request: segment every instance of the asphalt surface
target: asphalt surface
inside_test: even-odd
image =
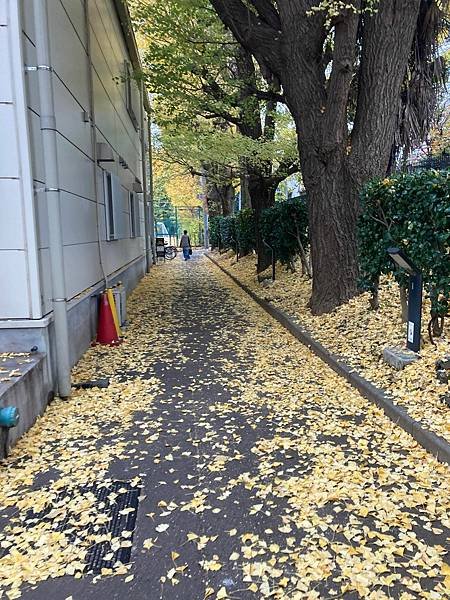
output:
[[[115,481],[139,479],[140,499],[132,541],[130,570],[126,575],[98,577],[89,574],[79,579],[67,575],[22,586],[22,597],[31,600],[95,600],[199,600],[224,597],[242,600],[257,598],[444,598],[440,566],[419,567],[411,557],[427,548],[437,548],[442,558],[449,535],[442,518],[444,498],[429,486],[437,486],[445,494],[449,474],[374,408],[361,398],[231,284],[200,254],[187,263],[180,261],[157,267],[141,291],[140,309],[131,314],[132,323],[141,318],[148,331],[147,348],[140,343],[138,359],[131,348],[101,350],[91,359],[99,376],[110,375],[121,381],[155,378],[163,385],[148,410],[137,410],[133,425],[124,431],[125,455],[109,463],[108,476]],[[401,541],[403,529],[418,540],[417,546],[404,542],[405,555],[395,555],[398,562],[389,562],[389,552],[382,557],[378,585],[367,584],[373,596],[363,593],[365,582],[349,584],[340,548],[368,548],[362,562],[385,545]],[[297,517],[305,507],[304,487],[313,485],[315,473],[323,473],[336,460],[335,478],[336,496],[308,507],[308,519]],[[122,364],[113,373],[101,357],[114,352],[123,352]],[[58,475],[50,469],[34,480],[33,490],[46,486]],[[405,497],[422,488],[428,499],[405,507]],[[386,499],[398,504],[397,523],[389,521]],[[361,514],[360,507],[375,497],[381,502]],[[377,531],[393,538],[364,537],[364,531]],[[430,515],[430,500],[442,508]],[[342,464],[357,465],[348,473],[342,471]],[[390,584],[381,578],[390,574],[397,575]],[[322,547],[332,560],[318,553]],[[314,579],[314,568],[322,573]],[[312,499],[318,491],[311,487]],[[98,443],[111,443],[108,437]],[[353,527],[353,536],[345,535]]]

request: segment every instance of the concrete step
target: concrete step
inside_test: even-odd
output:
[[[52,396],[51,389],[46,372],[46,355],[42,353],[26,353],[0,352],[0,408],[13,405],[19,411],[20,417],[18,425],[10,429],[0,428],[0,459],[5,457],[7,451],[34,423],[37,417],[43,413]]]

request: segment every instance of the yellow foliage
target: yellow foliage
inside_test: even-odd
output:
[[[155,185],[162,184],[167,195],[173,205],[179,207],[194,207],[199,206],[201,202],[198,197],[200,189],[198,178],[189,174],[179,165],[166,163],[157,156],[153,163],[153,173]]]

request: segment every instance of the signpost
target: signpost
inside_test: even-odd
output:
[[[423,288],[422,276],[419,270],[412,262],[403,251],[398,248],[394,247],[386,249],[389,255],[399,267],[405,270],[409,275],[408,315],[407,342],[407,348],[415,352],[420,351],[421,331],[422,296]]]

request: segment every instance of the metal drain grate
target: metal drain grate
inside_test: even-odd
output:
[[[115,481],[105,485],[97,484],[68,491],[64,490],[59,493],[48,506],[40,512],[28,511],[25,518],[26,522],[31,526],[41,523],[50,523],[53,530],[64,533],[70,544],[75,542],[80,529],[73,524],[78,515],[76,510],[70,510],[69,504],[92,494],[95,498],[99,511],[107,517],[107,522],[99,526],[88,522],[83,536],[109,534],[111,538],[119,538],[130,543],[129,547],[123,547],[113,550],[110,542],[106,541],[95,544],[89,549],[86,559],[86,572],[97,574],[104,568],[111,568],[119,561],[124,564],[130,562],[132,544],[140,493],[140,488],[132,486],[129,482]],[[9,553],[9,549],[0,549],[0,558]],[[127,537],[122,535],[125,531],[130,532]],[[124,509],[135,509],[129,511]]]
[[[111,533],[113,538],[121,536],[124,531],[128,531],[133,532],[137,516],[137,511],[139,500],[140,488],[132,487],[130,483],[118,482],[114,482],[110,487],[97,489],[95,494],[99,501],[105,503],[105,508],[110,518],[109,522],[105,525],[103,533]],[[115,563],[119,561],[125,564],[130,561],[131,553],[131,546],[133,539],[133,533],[130,536],[122,539],[130,542],[130,546],[125,548],[119,548],[115,552],[111,550],[111,546],[109,542],[102,542],[91,547],[87,556],[87,565],[86,570],[95,573],[100,573],[102,568],[112,568]],[[108,497],[112,493],[117,493],[118,495],[113,504]],[[124,515],[119,513],[129,508],[135,509]],[[104,559],[109,554],[113,554],[109,560]],[[126,492],[119,491],[126,489]]]

